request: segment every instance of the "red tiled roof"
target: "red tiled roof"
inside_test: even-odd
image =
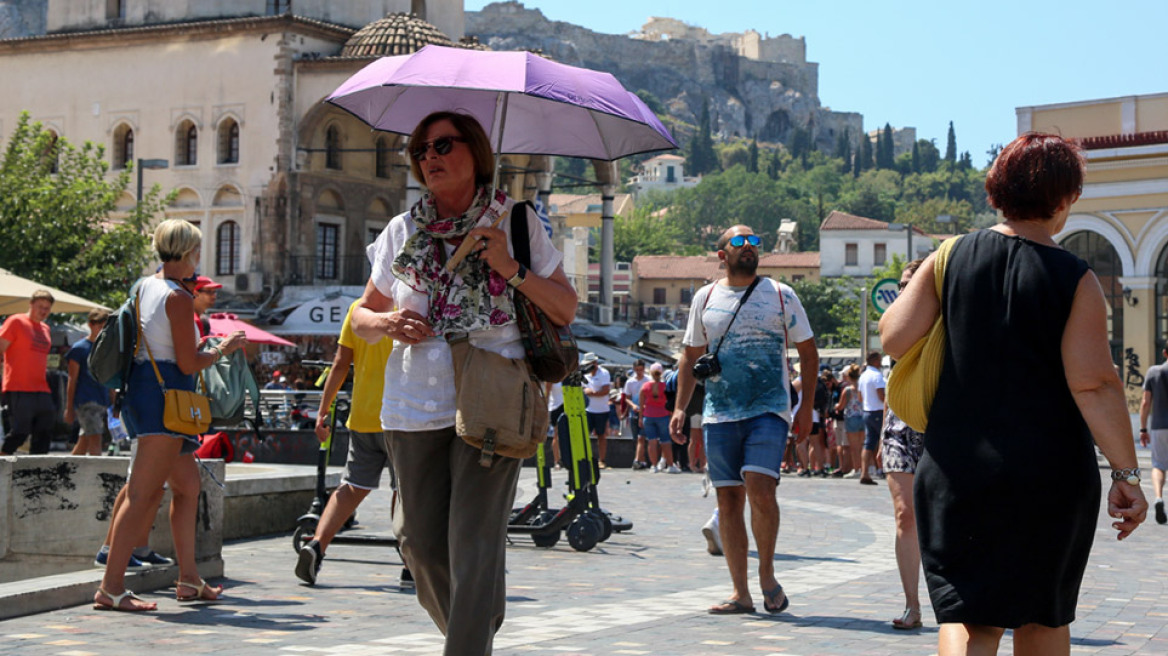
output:
[[[720,261],[715,253],[702,256],[635,256],[633,266],[638,278],[647,279],[689,279],[714,280],[723,277]],[[819,268],[821,255],[817,252],[797,252],[780,254],[770,253],[762,254],[759,264],[759,269],[806,268]]]
[[[820,230],[887,230],[888,223],[881,221],[849,214],[839,211],[832,211],[820,226]]]
[[[1084,149],[1089,150],[1108,148],[1127,147],[1168,143],[1168,130],[1161,130],[1128,134],[1110,135],[1084,138],[1079,141]]]

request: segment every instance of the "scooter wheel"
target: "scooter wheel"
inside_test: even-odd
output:
[[[599,522],[585,514],[577,518],[567,529],[569,543],[576,551],[589,551],[599,542],[602,532]]]
[[[555,546],[558,542],[560,538],[560,531],[555,531],[550,533],[540,534],[533,533],[531,537],[535,545],[542,548],[550,548]]]
[[[300,523],[294,531],[292,540],[294,549],[298,554],[301,547],[315,534],[316,522],[305,521]]]
[[[605,542],[610,538],[613,532],[613,525],[607,514],[600,510],[591,508],[588,512],[589,516],[600,525],[601,533],[600,542]]]

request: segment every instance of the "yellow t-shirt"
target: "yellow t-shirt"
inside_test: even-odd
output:
[[[353,350],[353,382],[350,414],[347,425],[350,430],[368,433],[382,433],[380,418],[386,363],[393,347],[393,341],[386,336],[375,344],[370,344],[352,331],[351,320],[353,311],[360,301],[359,299],[351,304],[343,323],[338,343]]]

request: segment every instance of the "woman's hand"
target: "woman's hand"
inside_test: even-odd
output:
[[[384,333],[392,339],[399,342],[411,345],[416,344],[435,335],[430,324],[426,318],[411,310],[398,310],[386,314],[382,328]]]
[[[241,348],[247,345],[248,341],[243,330],[239,330],[230,334],[220,343],[218,347],[223,355],[228,355]]]
[[[468,234],[469,238],[480,238],[473,251],[480,260],[486,261],[489,267],[505,279],[509,279],[519,271],[519,264],[511,255],[508,249],[508,236],[503,230],[487,227],[481,227],[471,230]]]
[[[1122,540],[1131,534],[1146,518],[1148,506],[1141,487],[1124,481],[1113,481],[1111,489],[1108,494],[1108,512],[1111,517],[1117,520],[1111,526],[1119,532],[1117,539]]]

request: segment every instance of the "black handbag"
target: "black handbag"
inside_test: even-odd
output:
[[[537,306],[518,289],[514,289],[513,297],[517,322],[528,361],[538,380],[553,383],[561,382],[578,368],[579,350],[570,326],[558,326]],[[530,203],[514,203],[511,213],[511,241],[515,259],[530,270],[530,247],[527,224],[527,209]]]

